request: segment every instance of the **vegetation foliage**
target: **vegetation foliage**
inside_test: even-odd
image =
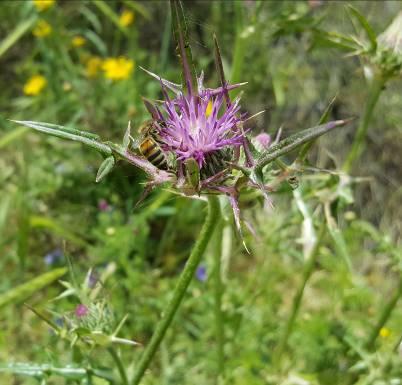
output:
[[[0,104],[0,269],[0,384],[185,384],[190,383],[221,384],[402,385],[402,326],[401,171],[401,130],[402,8],[397,1],[183,1],[168,1],[30,0],[0,2]],[[139,139],[138,127],[149,118],[149,105],[142,100],[164,100],[161,84],[141,68],[183,85],[192,73],[204,70],[207,89],[243,82],[248,83],[229,92],[232,100],[241,95],[241,111],[253,119],[245,120],[255,164],[229,169],[241,192],[236,207],[225,189],[220,197],[199,189],[200,172],[188,176],[193,194],[177,194],[177,186],[163,184],[144,198],[149,173],[127,162],[127,146]],[[209,117],[212,107],[207,103],[205,114]],[[175,50],[182,37],[184,49]],[[131,133],[125,130],[131,120]],[[186,76],[186,58],[190,69]]]

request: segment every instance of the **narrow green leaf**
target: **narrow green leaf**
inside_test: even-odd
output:
[[[54,124],[38,122],[30,121],[23,121],[11,120],[11,121],[24,126],[29,127],[41,132],[54,136],[79,142],[91,147],[100,152],[107,155],[111,155],[112,151],[109,146],[99,141],[97,135],[90,133],[63,126],[54,125]]]
[[[110,172],[113,168],[115,164],[115,159],[113,155],[111,155],[104,160],[100,166],[97,173],[96,180],[97,183],[101,181],[106,175],[110,173]]]
[[[246,24],[244,15],[245,16],[246,12],[244,3],[240,1],[233,1],[234,18],[233,21],[236,27],[235,39],[233,51],[230,79],[231,83],[237,83],[243,79],[244,79],[244,75],[245,65],[247,65],[247,52],[252,38],[256,30],[256,25],[255,21],[251,23],[249,17]],[[234,91],[235,96],[239,91]]]
[[[1,197],[0,210],[0,241],[2,241],[3,228],[6,222],[7,217],[9,208],[10,208],[11,197],[10,195],[6,195],[6,196]]]
[[[54,322],[53,322],[51,318],[41,310],[35,308],[25,303],[25,306],[30,310],[37,316],[45,322],[56,331],[58,332],[62,329]]]
[[[377,38],[376,34],[365,17],[354,7],[352,5],[348,4],[347,6],[349,11],[351,15],[355,17],[365,31],[370,42],[371,46],[371,50],[375,51],[377,47]]]
[[[94,32],[90,30],[88,30],[83,33],[84,37],[94,45],[97,49],[100,55],[107,56],[107,54],[108,50],[106,45],[100,36]]]
[[[82,6],[77,9],[88,21],[90,25],[96,32],[97,33],[101,33],[102,31],[102,26],[101,22],[98,17],[98,15],[90,8],[84,5],[85,6]]]
[[[2,294],[0,296],[0,310],[11,303],[15,304],[24,301],[31,296],[40,290],[49,285],[63,276],[67,272],[67,268],[59,268],[43,274]]]
[[[339,120],[335,121],[332,121],[328,123],[303,130],[281,141],[264,152],[261,155],[258,159],[255,169],[260,169],[277,158],[295,149],[301,145],[315,139],[331,130],[344,125],[348,123],[351,120]]]
[[[347,245],[342,233],[340,229],[336,227],[328,226],[328,230],[330,235],[334,242],[335,248],[337,252],[344,261],[350,272],[352,272],[352,265],[350,255],[348,251]]]
[[[28,131],[28,128],[26,127],[19,127],[19,128],[12,130],[4,135],[0,138],[0,149],[1,149],[11,143],[18,138],[23,135]]]
[[[52,219],[48,217],[42,216],[33,216],[35,215],[29,217],[30,226],[33,228],[47,228],[55,234],[79,246],[86,247],[88,243],[72,232],[68,230],[58,223]]]
[[[131,0],[123,0],[125,5],[126,6],[137,12],[146,19],[151,21],[152,17],[150,13],[147,8],[143,6],[140,2]]]
[[[27,200],[26,194],[23,193],[26,191],[26,164],[24,159],[21,168],[22,178],[21,178],[19,187],[20,189],[16,199],[17,207],[17,249],[17,253],[20,264],[21,269],[23,270],[25,266],[26,259],[28,255],[28,251],[30,230],[30,224],[29,220],[30,212],[30,207]]]
[[[0,57],[6,53],[22,36],[32,28],[35,23],[37,19],[37,18],[36,14],[28,19],[21,22],[16,26],[12,32],[3,39],[0,43]]]
[[[328,46],[332,46],[337,48],[344,49],[350,51],[355,51],[360,48],[361,48],[361,44],[360,44],[353,39],[345,35],[340,34],[335,32],[331,32],[325,31],[321,29],[314,29],[314,45]]]
[[[113,23],[123,34],[128,35],[128,31],[126,27],[123,26],[120,22],[119,16],[115,13],[113,9],[108,5],[108,3],[102,0],[93,0],[92,3],[93,4]]]

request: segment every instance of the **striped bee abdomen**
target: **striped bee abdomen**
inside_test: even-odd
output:
[[[159,145],[152,137],[148,136],[139,144],[139,149],[142,155],[151,163],[156,167],[163,170],[168,170],[168,164],[167,159],[165,155]]]

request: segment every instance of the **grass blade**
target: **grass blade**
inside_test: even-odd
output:
[[[0,42],[0,57],[6,53],[21,37],[33,27],[37,19],[37,15],[33,16],[27,20],[25,20],[18,24],[12,32]]]
[[[0,209],[0,242],[2,241],[3,235],[3,228],[6,222],[7,217],[10,206],[11,200],[11,196],[7,195],[1,198]]]
[[[91,2],[113,23],[123,34],[128,35],[128,31],[120,22],[119,16],[114,12],[114,11],[105,1],[101,0],[95,0]]]
[[[148,20],[152,20],[152,17],[150,13],[146,7],[139,2],[138,1],[128,0],[123,0],[125,6],[137,12],[143,17]]]
[[[29,131],[27,127],[20,127],[18,128],[13,130],[7,133],[0,138],[0,149],[4,148],[5,147],[24,134]]]
[[[44,216],[36,216],[34,215],[29,218],[30,227],[35,228],[47,228],[55,234],[77,245],[77,246],[86,247],[88,243],[75,234],[70,231],[65,229],[63,226],[56,222],[52,219]]]
[[[10,304],[15,304],[24,301],[38,291],[44,288],[60,278],[67,272],[67,268],[59,268],[43,274],[25,283],[13,288],[6,292],[0,295],[0,309],[1,309]]]

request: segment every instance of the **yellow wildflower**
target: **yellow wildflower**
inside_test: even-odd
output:
[[[134,19],[134,12],[133,12],[130,10],[124,9],[121,14],[119,18],[119,20],[120,24],[124,27],[126,27],[133,23]]]
[[[72,37],[71,44],[75,47],[80,47],[86,44],[86,39],[83,37],[79,35]]]
[[[41,75],[35,75],[28,79],[23,88],[23,92],[27,95],[32,96],[38,95],[46,86],[47,85],[47,81],[45,77]]]
[[[103,71],[106,78],[113,80],[118,80],[127,79],[130,75],[133,69],[134,64],[133,60],[122,57],[116,58],[109,58],[105,60],[102,66]]]
[[[55,2],[55,0],[33,0],[34,5],[39,12],[47,9],[51,7],[52,7]]]
[[[43,37],[47,36],[52,32],[52,28],[49,23],[48,23],[44,20],[39,20],[37,23],[36,27],[33,30],[33,35],[40,38]]]
[[[384,327],[382,327],[379,332],[379,334],[382,338],[386,338],[390,336],[391,332],[388,328]]]
[[[102,60],[100,57],[96,56],[91,56],[86,62],[86,73],[87,77],[92,78],[96,76],[99,72],[101,68],[102,64]]]

